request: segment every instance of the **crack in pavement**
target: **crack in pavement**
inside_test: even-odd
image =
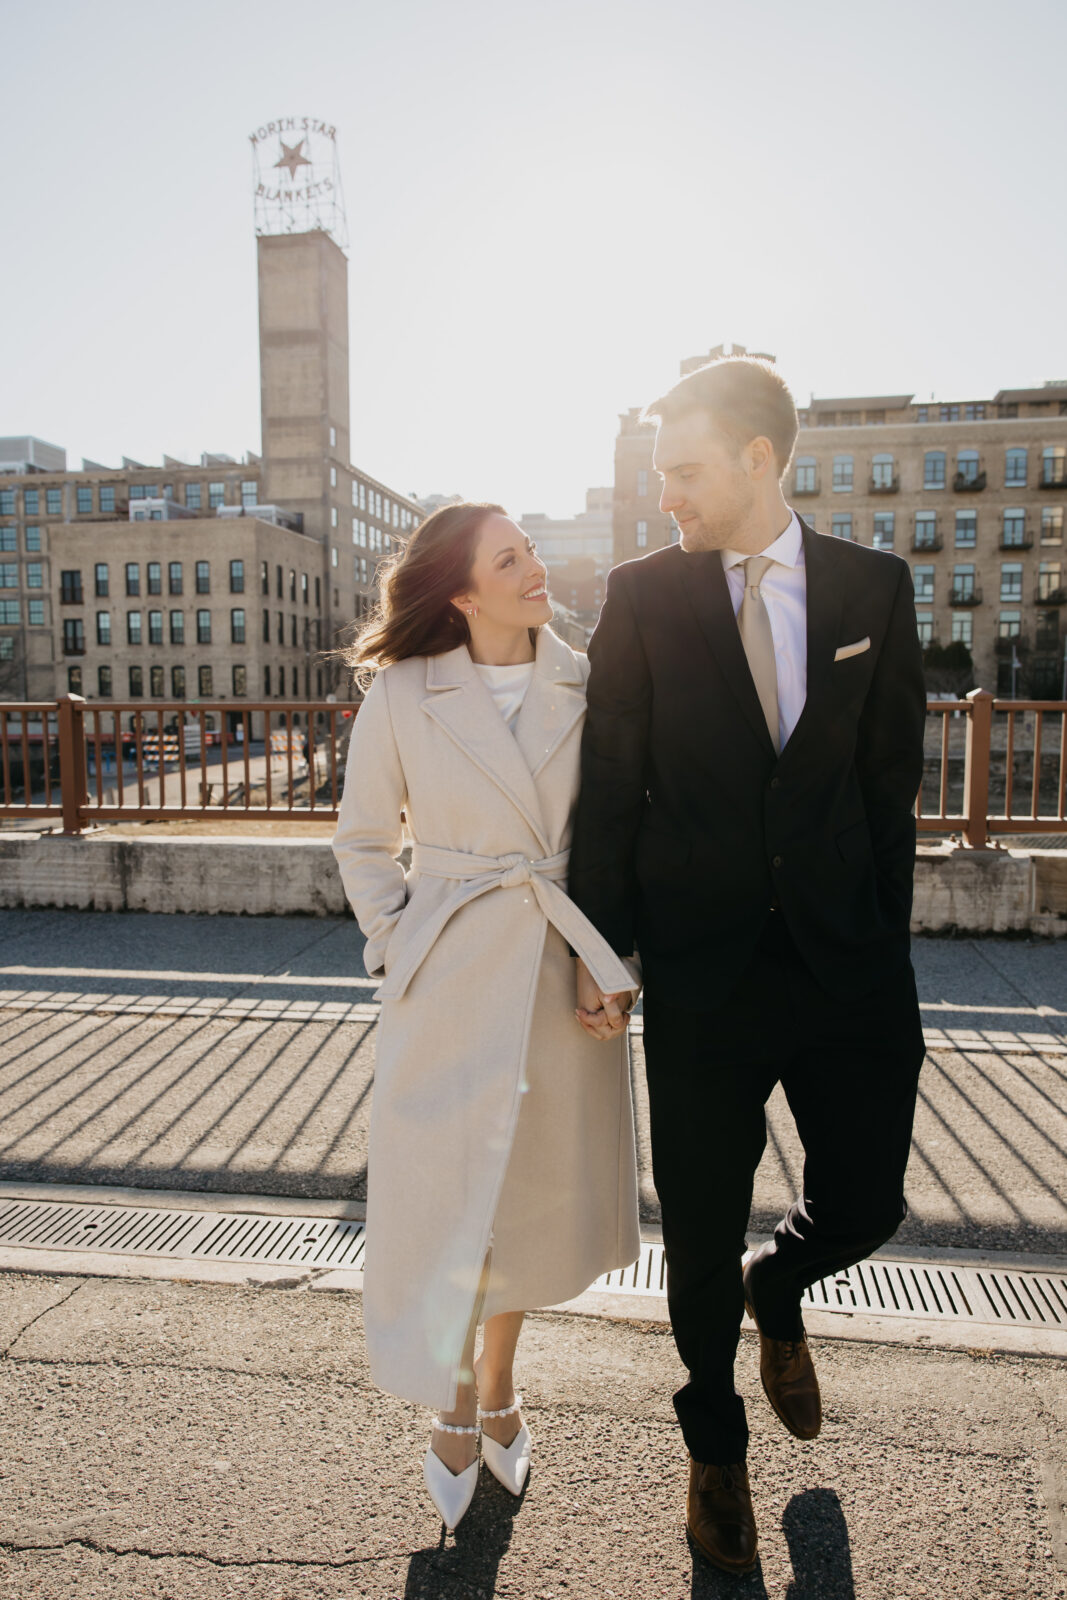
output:
[[[352,1566],[407,1559],[423,1554],[423,1550],[393,1550],[365,1556],[355,1555],[331,1559],[302,1558],[297,1556],[266,1556],[257,1558],[217,1557],[200,1550],[156,1550],[133,1546],[119,1547],[87,1536],[73,1536],[42,1542],[25,1542],[0,1538],[0,1550],[26,1552],[61,1549],[74,1546],[104,1554],[120,1556],[137,1556],[153,1560],[187,1560],[202,1561],[219,1568],[245,1568],[284,1566],[298,1568],[337,1569]]]
[[[8,1359],[12,1349],[19,1339],[43,1317],[52,1311],[66,1304],[89,1280],[85,1278],[79,1278],[70,1291],[60,1299],[46,1306],[28,1321],[14,1336],[9,1343],[0,1353],[0,1359]],[[16,1360],[29,1358],[12,1357]]]

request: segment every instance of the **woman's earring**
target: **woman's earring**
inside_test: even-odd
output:
[[[469,617],[476,617],[478,614],[478,607],[471,607],[467,609],[467,613]]]

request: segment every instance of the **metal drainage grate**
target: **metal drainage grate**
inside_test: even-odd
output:
[[[922,1319],[1067,1329],[1067,1275],[983,1267],[964,1267],[941,1263],[913,1263],[871,1259],[822,1280],[804,1292],[803,1305],[814,1310]],[[662,1244],[644,1244],[638,1261],[627,1269],[606,1274],[596,1281],[595,1289],[619,1294],[665,1296],[666,1268]]]
[[[0,1245],[69,1251],[86,1250],[187,1259],[218,1259],[257,1264],[297,1264],[319,1267],[361,1269],[365,1238],[363,1223],[341,1219],[212,1212],[100,1204],[18,1201],[0,1205]]]

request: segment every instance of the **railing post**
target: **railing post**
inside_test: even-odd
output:
[[[995,849],[989,838],[988,822],[993,694],[978,687],[965,697],[971,706],[966,733],[964,785],[964,812],[966,819],[963,830],[963,846],[978,851]]]
[[[84,722],[85,697],[69,694],[57,699],[58,735],[63,832],[64,836],[78,836],[82,831],[82,814],[88,799]]]

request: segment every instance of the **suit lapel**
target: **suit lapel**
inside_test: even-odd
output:
[[[679,545],[679,557],[674,564],[675,577],[730,690],[764,750],[773,756],[775,752],[741,639],[720,554],[716,551],[684,552]]]
[[[427,658],[426,680],[427,694],[420,706],[479,768],[512,801],[548,854],[549,849],[537,789],[527,761],[499,712],[486,685],[476,671],[465,644],[440,655]]]
[[[806,694],[804,707],[796,726],[782,753],[782,759],[791,759],[797,747],[803,745],[829,703],[832,692],[833,663],[839,637],[842,591],[832,536],[819,534],[801,519],[806,579]]]
[[[585,702],[582,673],[574,652],[547,626],[539,629],[534,673],[515,724],[514,738],[532,776],[537,777],[584,712]]]

